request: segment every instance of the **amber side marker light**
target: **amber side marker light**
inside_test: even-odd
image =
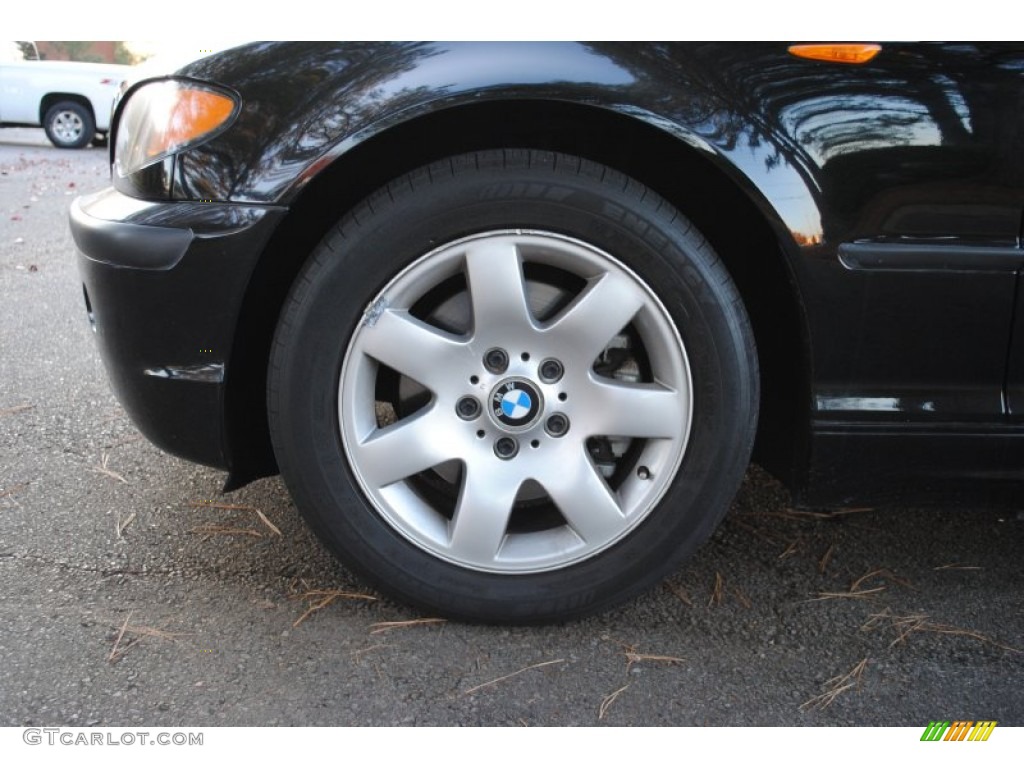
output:
[[[788,52],[798,57],[815,60],[846,64],[864,64],[874,58],[881,50],[881,45],[860,43],[831,43],[827,44],[798,44],[789,46]]]

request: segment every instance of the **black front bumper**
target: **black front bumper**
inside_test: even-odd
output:
[[[240,309],[252,271],[285,210],[278,207],[236,204],[139,201],[109,189],[73,202],[70,217],[90,317],[113,389],[135,424],[154,444],[182,458],[224,469],[231,469],[231,451],[225,426],[225,395]]]

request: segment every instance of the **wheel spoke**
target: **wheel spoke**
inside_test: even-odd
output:
[[[632,281],[623,275],[609,272],[594,280],[549,327],[547,331],[557,338],[566,340],[566,346],[574,350],[581,360],[588,366],[608,344],[610,340],[628,324],[644,304],[645,297]]]
[[[474,328],[478,332],[482,329],[512,329],[520,331],[534,328],[533,320],[528,307],[518,249],[513,244],[501,242],[493,243],[484,242],[472,245],[466,252],[466,267],[474,320]]]
[[[688,411],[688,397],[686,393],[669,389],[657,384],[631,384],[594,381],[588,394],[590,404],[586,426],[589,435],[606,435],[649,438],[680,438],[683,431]]]
[[[581,447],[579,460],[566,465],[561,464],[553,468],[540,482],[571,527],[589,545],[598,545],[607,542],[621,533],[626,523],[626,519],[614,494],[584,454]]]
[[[449,545],[451,555],[465,562],[488,564],[494,560],[505,536],[510,514],[519,485],[519,481],[507,476],[503,477],[480,466],[467,466],[455,513],[450,525],[451,534]]]
[[[459,339],[421,321],[404,310],[388,310],[381,314],[374,326],[364,329],[362,336],[363,351],[382,363],[436,391],[437,378],[461,361],[470,361],[471,354],[466,344]]]
[[[357,466],[365,481],[374,488],[380,488],[457,457],[457,443],[448,437],[444,431],[450,421],[441,417],[435,407],[376,431],[364,441],[350,448]]]

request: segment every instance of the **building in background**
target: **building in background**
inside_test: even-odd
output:
[[[125,64],[133,64],[138,62],[139,58],[121,41],[35,41],[40,53],[44,59],[63,61],[80,61]]]

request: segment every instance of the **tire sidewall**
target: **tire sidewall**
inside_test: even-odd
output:
[[[374,197],[343,220],[316,250],[297,282],[275,341],[271,373],[271,423],[281,468],[301,511],[330,549],[380,588],[432,610],[463,618],[494,621],[535,621],[584,614],[637,593],[662,577],[708,537],[726,510],[747,464],[756,416],[757,376],[749,325],[723,267],[689,224],[653,194],[603,167],[541,153],[527,153],[515,164],[503,152],[500,164],[491,152],[492,168],[475,156],[470,168],[453,161],[413,174]],[[345,457],[338,422],[338,384],[345,353],[365,308],[399,271],[440,245],[475,233],[514,228],[552,232],[585,241],[618,258],[656,292],[678,329],[690,363],[693,382],[693,421],[678,475],[654,510],[622,540],[587,560],[554,571],[520,575],[486,574],[447,563],[419,549],[386,523],[362,493]]]

